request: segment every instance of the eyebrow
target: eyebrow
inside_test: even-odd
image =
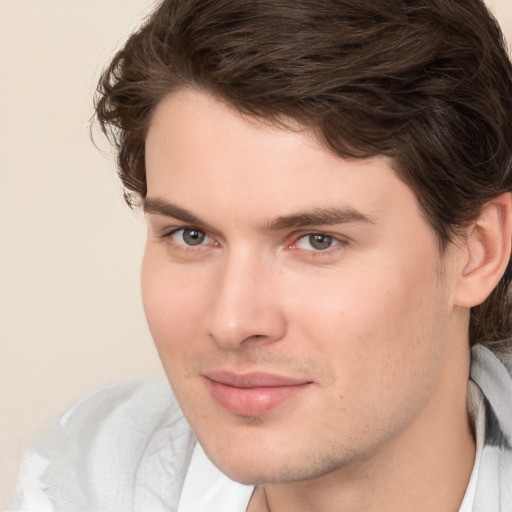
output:
[[[157,214],[170,217],[191,224],[205,224],[201,219],[189,211],[183,208],[162,199],[146,197],[144,201],[143,207],[145,214]]]
[[[361,223],[376,224],[375,219],[356,210],[350,207],[344,208],[328,207],[330,208],[314,208],[310,210],[296,214],[281,216],[271,221],[267,224],[267,228],[273,230],[277,230],[302,227],[316,225],[332,225],[352,223]]]
[[[372,217],[364,214],[350,207],[342,208],[330,207],[328,208],[314,208],[303,212],[281,216],[266,223],[265,228],[272,231],[318,225],[332,225],[352,223],[358,223],[377,224],[376,220]],[[158,198],[147,197],[144,202],[143,209],[146,214],[157,214],[167,216],[190,224],[207,226],[207,223],[186,209],[165,200]]]

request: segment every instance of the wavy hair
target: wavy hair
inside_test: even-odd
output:
[[[279,123],[288,118],[312,130],[322,142],[342,158],[364,158],[382,154],[392,158],[397,175],[414,191],[424,215],[437,235],[441,250],[475,219],[486,201],[512,188],[512,69],[500,28],[481,0],[164,0],[124,45],[101,76],[96,99],[96,117],[117,150],[119,175],[124,185],[126,201],[133,206],[146,197],[145,139],[154,109],[165,96],[184,86],[207,91],[241,112]],[[471,309],[470,344],[482,343],[506,358],[512,351],[511,267],[510,263],[500,283],[484,303]]]

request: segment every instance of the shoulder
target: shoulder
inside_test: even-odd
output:
[[[22,464],[15,501],[16,508],[27,510],[65,510],[70,511],[89,510],[106,511],[139,509],[170,511],[178,498],[195,442],[194,438],[166,382],[152,381],[119,384],[102,389],[81,400],[47,429],[39,443],[28,452]]]

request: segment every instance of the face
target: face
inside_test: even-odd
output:
[[[383,157],[350,162],[333,155],[307,132],[273,127],[261,120],[245,118],[203,93],[182,90],[166,98],[157,108],[149,130],[146,147],[148,191],[146,209],[149,230],[142,275],[144,305],[152,334],[169,380],[184,413],[208,455],[218,467],[234,479],[248,483],[283,482],[315,477],[364,461],[443,415],[449,380],[450,339],[453,335],[452,300],[453,280],[446,256],[441,258],[433,231],[424,220],[412,191],[396,177],[389,160]]]

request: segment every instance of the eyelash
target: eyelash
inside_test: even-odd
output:
[[[213,240],[204,230],[191,226],[185,226],[183,227],[175,228],[162,235],[161,238],[167,241],[167,243],[171,246],[172,250],[179,252],[188,253],[197,253],[198,249],[205,246],[206,244],[201,243],[195,246],[193,245],[188,245],[185,243],[178,243],[173,240],[173,236],[180,232],[184,233],[188,231],[191,232],[193,231],[204,234],[205,239],[209,239]],[[218,246],[218,243],[214,242],[214,246]]]
[[[307,252],[312,257],[316,257],[331,256],[333,253],[338,251],[348,244],[347,240],[338,236],[335,236],[328,233],[317,231],[319,232],[310,232],[301,234],[295,237],[294,241],[287,247],[289,248]],[[323,237],[330,240],[329,241],[333,243],[321,251],[321,249],[310,249],[298,247],[298,244],[303,240],[310,239],[313,237]],[[311,241],[308,241],[309,245],[311,246]]]
[[[312,231],[295,235],[292,242],[286,245],[288,249],[307,252],[310,257],[321,257],[329,255],[341,249],[348,244],[348,241],[344,238],[319,231]],[[213,241],[213,246],[220,245],[202,229],[192,226],[185,226],[177,228],[171,230],[162,235],[161,238],[166,240],[174,251],[185,253],[197,253],[199,249],[209,244],[200,243],[195,246],[184,243],[178,243],[173,240],[173,236],[181,232],[190,232],[194,231],[203,234],[205,238]],[[334,243],[324,250],[307,249],[298,247],[299,241],[316,236],[326,237]]]

